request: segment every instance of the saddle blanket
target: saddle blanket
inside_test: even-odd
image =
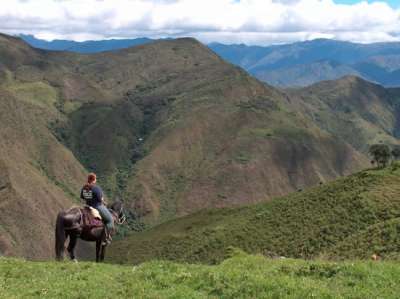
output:
[[[90,211],[94,218],[96,218],[100,220],[102,220],[102,218],[98,210],[92,207],[88,206],[88,207],[90,210]]]
[[[85,206],[81,211],[82,211],[82,221],[84,226],[89,227],[98,227],[103,226],[102,218],[97,210],[89,206]]]

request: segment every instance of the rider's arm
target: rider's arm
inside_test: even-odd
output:
[[[83,189],[82,187],[80,194],[80,198],[82,201],[85,200],[83,196]]]
[[[101,204],[104,204],[105,206],[105,202],[104,202],[102,189],[98,186],[97,186],[92,190],[96,193],[96,197],[97,201]]]

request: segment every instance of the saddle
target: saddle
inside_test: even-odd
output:
[[[90,228],[97,227],[101,227],[103,226],[103,222],[99,212],[95,209],[89,206],[85,206],[81,208],[82,216],[82,223],[84,227]]]

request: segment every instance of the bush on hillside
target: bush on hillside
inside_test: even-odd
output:
[[[391,151],[391,154],[394,160],[399,160],[400,158],[400,146],[394,146]]]
[[[378,144],[374,144],[370,146],[369,150],[369,154],[373,157],[373,161],[376,163],[378,168],[382,167],[386,167],[386,166],[390,160],[392,155],[392,153],[388,145],[380,143]]]

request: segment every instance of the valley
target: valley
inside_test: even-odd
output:
[[[1,234],[0,250],[3,255],[14,255],[32,258],[48,258],[52,256],[53,222],[57,211],[79,203],[77,194],[88,170],[96,172],[109,200],[122,199],[130,222],[125,232],[147,228],[205,209],[232,207],[264,202],[331,181],[369,167],[368,146],[381,140],[391,145],[399,144],[396,133],[398,118],[397,106],[399,91],[382,87],[354,77],[320,83],[307,88],[281,90],[261,83],[239,68],[227,63],[208,48],[193,39],[162,40],[121,50],[87,55],[68,52],[52,52],[32,48],[18,38],[0,35],[0,89],[2,97],[1,150],[4,186],[0,191],[0,212],[10,216],[1,219],[0,227],[5,233]],[[34,251],[20,236],[37,238]],[[19,211],[25,211],[22,220],[16,221]],[[46,216],[38,217],[43,209]]]

